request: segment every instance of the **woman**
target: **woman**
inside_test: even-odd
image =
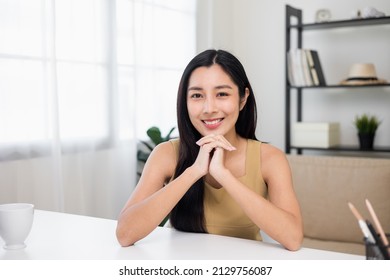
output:
[[[261,240],[260,229],[289,250],[296,250],[300,248],[303,236],[302,221],[300,210],[293,188],[290,168],[283,152],[269,144],[258,142],[255,137],[256,117],[256,105],[252,89],[242,65],[232,54],[221,50],[207,50],[194,57],[184,71],[179,87],[177,105],[178,127],[180,138],[159,144],[152,152],[145,166],[138,184],[121,213],[118,221],[117,236],[119,243],[123,246],[130,246],[153,231],[166,216],[170,214],[170,222],[174,228],[183,231],[218,234],[257,240]]]

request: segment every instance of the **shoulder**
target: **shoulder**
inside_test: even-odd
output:
[[[278,148],[270,144],[266,143],[261,143],[261,155],[260,155],[262,159],[267,161],[270,160],[281,160],[286,159],[286,156],[284,152]]]
[[[281,160],[286,159],[285,153],[283,151],[276,147],[270,144],[256,140],[248,139],[248,142],[249,148],[253,150],[256,149],[260,152],[261,162],[272,160]]]
[[[286,155],[283,151],[276,147],[270,144],[265,143],[261,143],[261,150],[260,155],[262,167],[262,172],[264,177],[265,176],[266,177],[275,172],[280,172],[284,170],[288,171],[289,170],[289,166],[288,161]]]
[[[180,142],[179,138],[175,138],[177,139],[172,139],[165,143],[170,143],[171,146],[177,154],[178,154]]]
[[[159,158],[159,160],[167,159],[168,160],[172,160],[176,161],[177,155],[178,144],[179,140],[171,140],[169,141],[163,142],[157,145],[153,150],[151,154],[154,158]]]
[[[153,150],[150,155],[146,164],[148,167],[152,167],[150,170],[154,172],[157,170],[164,172],[165,177],[170,178],[173,174],[176,167],[177,161],[177,153],[174,145],[171,141],[167,141],[157,145]]]

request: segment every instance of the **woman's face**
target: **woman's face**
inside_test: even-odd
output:
[[[235,135],[235,125],[239,115],[240,110],[244,107],[248,94],[248,89],[245,97],[240,101],[238,87],[217,63],[209,67],[200,67],[194,70],[191,75],[189,80],[189,84],[187,92],[187,106],[190,119],[193,125],[203,137],[210,134],[223,135],[228,138]]]

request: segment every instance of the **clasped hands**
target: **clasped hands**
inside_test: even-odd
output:
[[[222,172],[227,168],[225,168],[224,159],[225,151],[233,151],[237,149],[229,143],[224,136],[211,134],[201,138],[195,143],[200,146],[200,149],[196,160],[194,166],[198,169],[202,176],[206,175],[209,173],[215,178]]]

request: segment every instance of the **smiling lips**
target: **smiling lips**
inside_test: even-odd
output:
[[[216,119],[204,120],[202,121],[208,129],[214,129],[218,127],[221,123],[223,119],[224,118],[218,118],[220,119]]]

